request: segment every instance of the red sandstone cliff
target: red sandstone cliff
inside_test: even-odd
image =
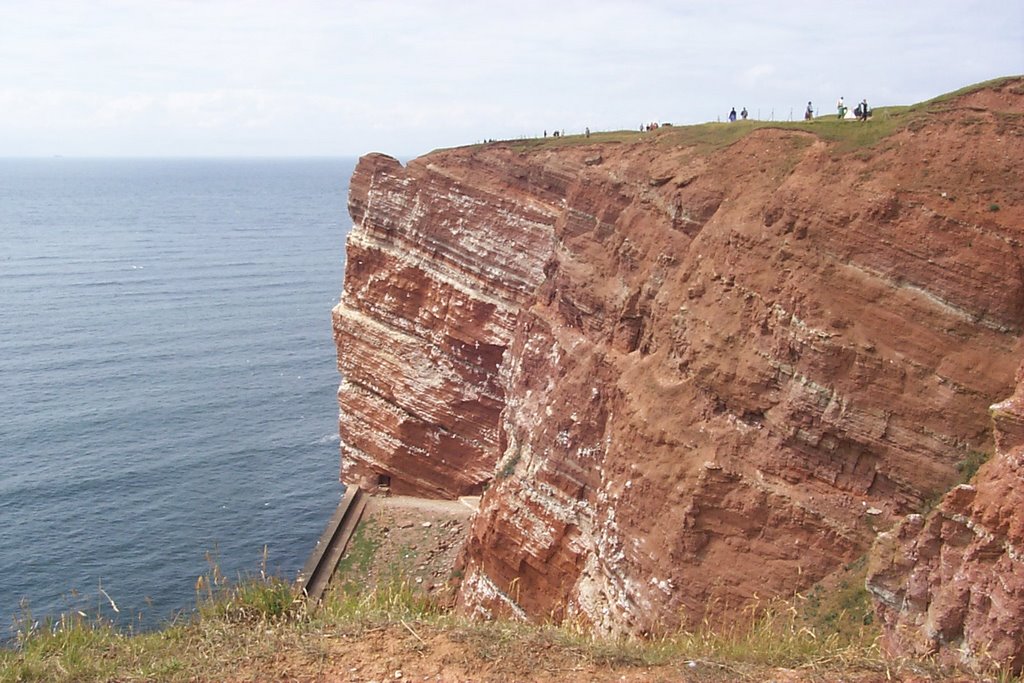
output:
[[[746,124],[677,129],[604,141],[487,146],[437,152],[403,166],[380,154],[363,158],[350,185],[352,219],[343,299],[334,312],[339,358],[343,479],[372,487],[385,482],[394,491],[449,497],[487,489],[464,555],[463,608],[475,612],[582,618],[603,631],[637,633],[694,621],[753,599],[804,589],[868,549],[877,532],[956,483],[956,465],[992,442],[987,406],[1011,393],[1024,321],[1024,270],[1021,263],[1024,84],[1013,81],[913,110],[889,121],[757,128]]]
[[[503,174],[514,172],[512,167],[495,168],[465,180],[430,156],[412,163],[408,169],[385,155],[372,155],[362,158],[350,182],[349,208],[355,226],[348,238],[344,293],[333,313],[339,368],[344,377],[339,393],[343,480],[372,490],[384,483],[394,493],[446,497],[479,493],[492,476],[499,447],[499,415],[504,406],[504,387],[497,372],[522,307],[527,304],[544,278],[543,267],[553,248],[554,206],[514,192]],[[473,159],[451,159],[464,172]]]
[[[938,654],[951,663],[976,667],[1003,666],[1018,673],[1024,670],[1024,365],[1017,374],[1017,389],[1012,397],[990,407],[995,430],[995,454],[971,483],[957,486],[944,497],[935,510],[927,515],[909,515],[895,530],[880,535],[873,550],[868,582],[886,631],[889,650],[925,655]]]

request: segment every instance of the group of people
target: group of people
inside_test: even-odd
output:
[[[870,111],[865,97],[854,110],[855,118],[865,122],[870,116]],[[738,117],[743,120],[748,119],[748,112],[745,106],[738,114],[734,106],[727,117],[730,122],[736,122]],[[848,110],[842,97],[840,97],[837,102],[838,119],[844,119]],[[804,116],[804,120],[812,120],[814,116],[814,110],[812,102],[808,101]],[[640,132],[657,130],[660,124],[656,122],[640,125]],[[554,130],[553,137],[564,136],[564,131]],[[588,126],[585,131],[585,137],[590,138],[590,130]],[[549,136],[546,129],[543,134],[545,138]]]
[[[866,121],[871,113],[865,97],[857,106],[854,110],[854,116],[861,121]],[[842,120],[846,116],[848,109],[845,105],[843,97],[840,97],[837,102],[837,110],[838,118]],[[810,103],[808,103],[809,109],[810,107]]]
[[[857,106],[854,110],[855,117],[862,121],[866,121],[871,113],[865,97]],[[848,111],[843,99],[841,96],[837,102],[838,116],[839,119],[843,119]],[[805,121],[814,119],[814,110],[812,102],[808,101],[804,116]],[[730,111],[728,119],[731,123],[737,121],[737,113],[734,107]],[[740,113],[740,117],[744,120],[747,119],[748,113],[745,106]]]
[[[733,106],[729,114],[729,121],[734,123],[737,119],[737,112]],[[748,117],[748,112],[744,106],[740,113],[740,117],[745,121]]]

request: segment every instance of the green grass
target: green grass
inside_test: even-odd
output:
[[[787,121],[743,120],[732,123],[713,122],[682,126],[664,126],[652,132],[624,131],[595,132],[588,138],[583,134],[519,140],[499,141],[516,151],[525,152],[589,145],[650,141],[661,147],[681,147],[690,148],[699,153],[706,153],[727,147],[752,132],[763,129],[773,129],[806,132],[836,144],[838,153],[849,152],[872,147],[900,130],[920,128],[933,115],[948,109],[948,104],[957,98],[985,88],[1000,88],[1022,76],[1008,76],[968,86],[913,105],[880,107],[872,109],[872,118],[866,122],[838,119],[834,113],[825,114],[808,121],[803,120]],[[487,147],[486,143],[470,146],[470,148]]]
[[[971,482],[982,465],[991,457],[990,453],[971,449],[964,458],[956,463],[955,468],[959,476],[949,487],[934,491],[922,500],[917,512],[926,515],[932,512],[942,501],[947,493],[960,484],[966,484]]]
[[[388,579],[379,583],[375,588],[362,592],[351,590],[351,586],[331,591],[317,612],[317,620],[324,623],[348,623],[357,622],[386,623],[391,621],[436,619],[443,616],[445,612],[422,591],[417,590],[414,586],[398,574],[392,574]]]
[[[849,151],[872,146],[901,129],[910,125],[919,117],[909,115],[911,107],[877,107],[869,121],[839,120],[833,115],[824,115],[809,121],[800,120],[791,122],[752,120],[721,123],[717,122],[680,126],[663,127],[651,132],[617,131],[593,133],[589,139],[583,135],[569,135],[556,138],[537,138],[504,142],[518,153],[590,145],[650,142],[661,148],[688,148],[697,153],[704,154],[728,147],[744,137],[758,130],[777,130],[806,132],[839,145],[839,151]],[[474,145],[481,148],[487,145]]]
[[[316,639],[337,627],[354,633],[392,621],[435,619],[440,615],[435,605],[399,578],[364,594],[339,591],[330,595],[323,608],[312,613],[296,595],[292,584],[278,578],[262,576],[229,583],[215,566],[197,582],[197,605],[193,614],[154,632],[134,633],[117,628],[108,620],[79,613],[65,614],[54,620],[38,622],[27,612],[16,620],[15,646],[0,650],[0,683],[30,682],[81,683],[96,681],[217,681],[236,674],[239,666],[271,670],[276,653],[290,649],[301,650],[306,639]]]
[[[960,475],[960,483],[967,483],[972,480],[980,467],[990,458],[990,454],[982,451],[972,450],[968,454],[964,459],[956,464],[956,468]]]
[[[379,540],[381,531],[377,522],[371,518],[364,518],[357,527],[349,542],[348,548],[338,565],[336,576],[341,577],[344,583],[349,583],[354,576],[358,580],[368,575],[374,563],[380,544]]]
[[[550,150],[562,148],[589,145],[624,143],[633,143],[641,140],[650,133],[641,133],[637,131],[620,130],[614,131],[593,132],[589,138],[582,134],[542,138],[530,138],[519,140],[508,141],[509,145],[514,149],[521,152],[541,149]],[[476,145],[477,148],[486,145]]]
[[[522,448],[521,444],[517,444],[515,452],[507,458],[494,478],[499,481],[510,477],[515,471],[516,467],[521,459],[522,455]]]
[[[972,84],[956,90],[942,94],[930,99],[912,106],[911,109],[920,108],[930,109],[937,105],[941,105],[952,101],[962,96],[967,95],[980,90],[989,89],[999,89],[1014,81],[1022,79],[1021,75],[999,77],[978,83]],[[1017,92],[1024,90],[1024,84],[1020,84],[1016,86]]]
[[[818,584],[792,601],[802,624],[816,633],[828,633],[848,642],[864,642],[865,638],[873,638],[878,632],[870,596],[865,586],[867,567],[867,555],[848,564],[826,585]]]

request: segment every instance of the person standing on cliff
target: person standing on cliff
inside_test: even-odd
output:
[[[740,113],[741,118],[745,121],[748,117],[748,112],[744,106]]]
[[[813,108],[812,103],[810,100],[807,104],[807,108],[805,112],[805,120],[813,120]]]
[[[846,109],[843,97],[842,96],[838,99],[837,106],[838,114],[838,118],[843,119],[846,113]]]
[[[733,107],[730,112],[729,117],[728,117],[730,122],[735,122],[737,118],[737,114],[735,108]]]
[[[861,116],[861,121],[867,121],[868,117],[868,104],[865,97],[860,104]]]

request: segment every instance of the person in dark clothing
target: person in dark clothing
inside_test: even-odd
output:
[[[862,121],[867,121],[869,114],[868,104],[865,97],[862,101],[859,106],[860,110],[860,116]]]
[[[737,118],[737,114],[735,108],[733,107],[730,112],[729,117],[728,117],[730,122],[735,122]]]
[[[743,120],[746,120],[748,116],[748,112],[745,107],[741,110],[740,115]]]

